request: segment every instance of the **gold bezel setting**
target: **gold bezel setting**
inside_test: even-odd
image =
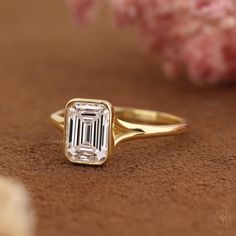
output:
[[[91,165],[100,165],[104,163],[111,155],[114,145],[114,139],[112,133],[112,126],[114,117],[113,106],[108,102],[103,100],[87,99],[83,99],[77,98],[69,101],[66,106],[65,110],[64,135],[64,148],[65,154],[69,161],[75,163]],[[85,106],[89,106],[90,108],[100,106],[98,107],[103,107],[105,112],[108,112],[108,116],[107,133],[108,137],[106,139],[104,144],[107,148],[105,150],[102,154],[104,154],[100,160],[96,153],[100,153],[98,149],[91,145],[90,152],[89,154],[85,155],[80,153],[89,153],[87,152],[80,152],[82,149],[82,145],[76,145],[76,147],[73,147],[73,150],[76,149],[77,154],[72,155],[69,151],[70,141],[69,143],[70,133],[69,129],[70,109],[73,107],[81,105]],[[75,112],[81,113],[85,112],[82,110],[78,110]],[[77,140],[82,137],[77,133]],[[98,133],[99,131],[97,128],[96,130]],[[90,145],[88,142],[87,145]],[[96,113],[92,114],[95,115]],[[102,137],[98,138],[101,139]],[[85,134],[86,137],[86,131]]]

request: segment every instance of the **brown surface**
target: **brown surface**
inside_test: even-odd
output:
[[[185,83],[171,83],[164,80],[158,74],[155,63],[148,55],[141,51],[133,34],[127,31],[115,31],[103,18],[87,28],[77,29],[68,19],[67,11],[63,1],[49,0],[38,1],[24,0],[0,1],[0,23],[1,27],[0,48],[0,97],[1,101],[0,112],[1,135],[0,144],[0,166],[2,174],[16,177],[25,183],[32,195],[39,219],[38,231],[40,236],[103,235],[177,235],[181,236],[204,235],[236,235],[236,196],[235,192],[236,170],[236,111],[235,107],[236,89],[231,87],[199,89]],[[123,144],[116,149],[112,163],[106,166],[97,168],[72,165],[65,160],[60,143],[61,134],[51,126],[49,119],[50,113],[64,106],[67,100],[74,97],[102,98],[110,101],[114,104],[169,111],[186,117],[191,125],[189,132],[183,136],[134,141]]]

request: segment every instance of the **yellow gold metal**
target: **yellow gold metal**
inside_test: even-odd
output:
[[[101,102],[108,104],[109,108],[111,112],[111,125],[112,133],[109,142],[109,156],[111,156],[113,148],[119,143],[127,140],[157,136],[163,136],[179,134],[185,131],[187,127],[187,124],[185,120],[179,117],[170,114],[157,111],[144,110],[140,109],[120,107],[114,107],[109,103],[105,101],[90,99],[72,99],[67,105],[74,101]],[[65,109],[56,112],[51,115],[51,119],[54,125],[58,128],[63,131],[65,130]]]

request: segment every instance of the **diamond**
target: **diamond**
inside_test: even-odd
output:
[[[103,163],[107,159],[109,151],[110,120],[111,113],[107,104],[100,102],[94,102],[74,101],[67,106],[66,113],[66,134],[65,149],[65,153],[69,160],[76,163],[91,164],[99,165]]]

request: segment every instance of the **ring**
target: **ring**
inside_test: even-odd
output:
[[[112,106],[109,102],[101,100],[76,98],[69,101],[64,110],[59,110],[51,115],[51,119],[56,127],[60,129],[64,132],[64,148],[66,157],[72,162],[75,163],[91,165],[101,165],[109,159],[115,146],[123,141],[132,139],[159,136],[173,135],[181,133],[186,130],[187,125],[185,120],[179,117],[167,113],[131,108],[118,107]]]

